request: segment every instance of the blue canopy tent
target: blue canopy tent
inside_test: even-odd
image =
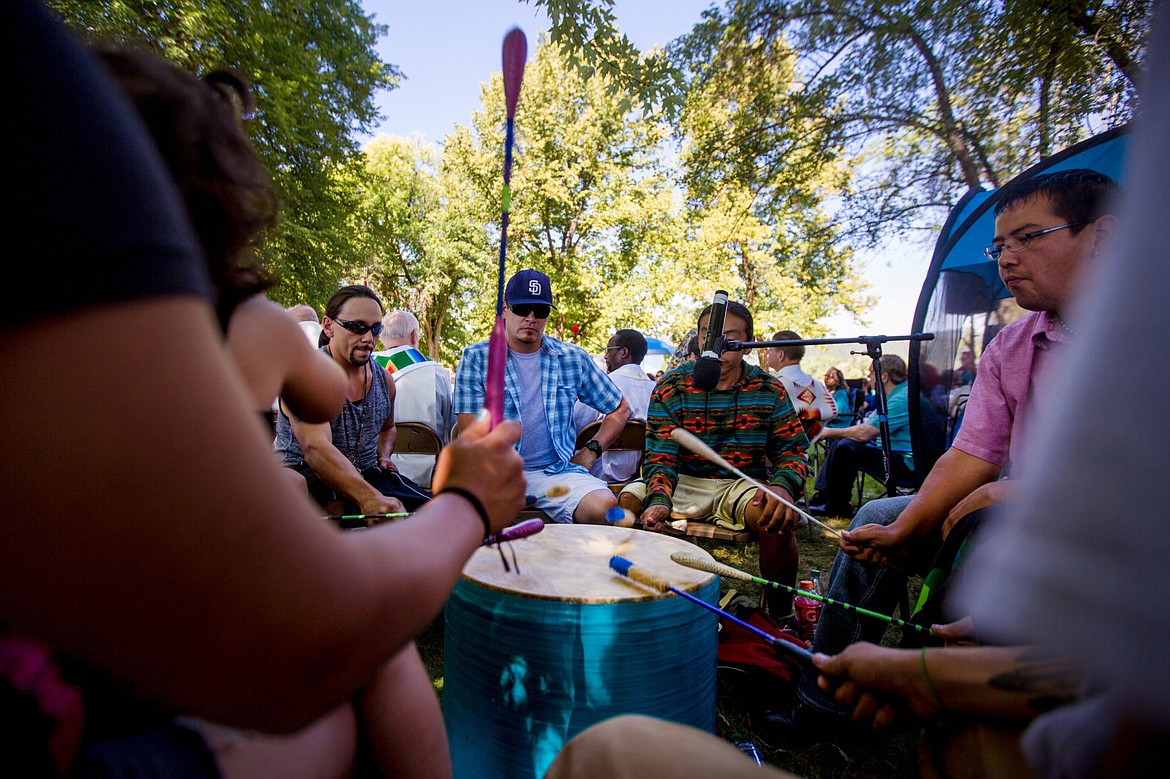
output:
[[[642,369],[651,374],[663,368],[669,358],[675,352],[675,347],[663,339],[651,336],[646,336],[648,347],[647,355],[642,363]]]
[[[964,352],[969,349],[977,371],[979,355],[1000,329],[1028,312],[1018,307],[999,277],[997,265],[982,254],[994,235],[994,211],[1002,190],[970,189],[952,210],[939,235],[913,318],[912,332],[934,332],[934,341],[909,343],[909,405],[912,443],[918,467],[929,468],[955,432],[956,411],[972,373],[965,367]],[[1012,180],[1009,184],[1045,173],[1076,168],[1092,168],[1120,181],[1128,138],[1128,125],[1092,137],[1040,162]],[[938,441],[937,420],[948,420],[945,442]],[[923,401],[930,403],[931,408],[922,408]]]
[[[651,336],[646,336],[648,348],[648,354],[653,354],[670,355],[675,351],[675,347],[665,340]]]

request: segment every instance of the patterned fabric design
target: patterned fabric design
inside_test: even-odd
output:
[[[648,418],[646,453],[641,471],[648,487],[645,505],[670,505],[679,473],[701,478],[726,478],[733,476],[717,465],[680,447],[669,434],[678,425],[697,436],[733,465],[754,478],[785,488],[795,497],[801,495],[808,470],[806,453],[808,441],[781,381],[755,366],[744,363],[744,374],[738,384],[726,390],[703,392],[693,386],[693,364],[685,364],[665,375],[652,395]]]
[[[398,349],[378,352],[373,355],[374,360],[391,374],[412,365],[427,362],[428,358],[416,349],[409,347],[402,347]]]
[[[605,373],[601,371],[583,349],[560,341],[546,334],[541,341],[541,392],[550,433],[559,462],[545,469],[545,473],[556,473],[571,468],[586,472],[583,468],[568,463],[575,451],[576,432],[573,421],[573,406],[578,399],[606,414],[613,412],[621,404],[622,394]],[[484,341],[465,348],[457,370],[453,404],[455,414],[476,414],[483,407],[488,348],[488,342]],[[518,378],[514,360],[509,353],[506,369],[504,418],[521,420],[519,397]]]

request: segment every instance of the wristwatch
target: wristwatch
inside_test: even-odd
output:
[[[600,457],[602,453],[603,449],[600,443],[595,439],[591,439],[585,443],[584,448],[592,452],[595,456]]]

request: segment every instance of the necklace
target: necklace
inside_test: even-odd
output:
[[[1058,315],[1054,315],[1054,317],[1062,329],[1069,335],[1075,337],[1077,336],[1077,332],[1072,328]]]
[[[342,415],[342,429],[345,445],[345,456],[357,468],[358,453],[356,449],[360,446],[366,405],[364,402],[369,392],[372,370],[367,362],[363,386],[363,395],[361,400],[355,403],[346,398],[345,402],[346,406],[351,408],[360,404],[359,417],[355,439],[351,441],[349,431],[348,416],[348,410],[344,409]]]

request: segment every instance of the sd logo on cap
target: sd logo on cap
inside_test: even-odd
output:
[[[507,304],[543,304],[555,307],[552,296],[550,280],[546,274],[536,270],[526,269],[518,272],[511,277],[506,284],[504,300]]]

